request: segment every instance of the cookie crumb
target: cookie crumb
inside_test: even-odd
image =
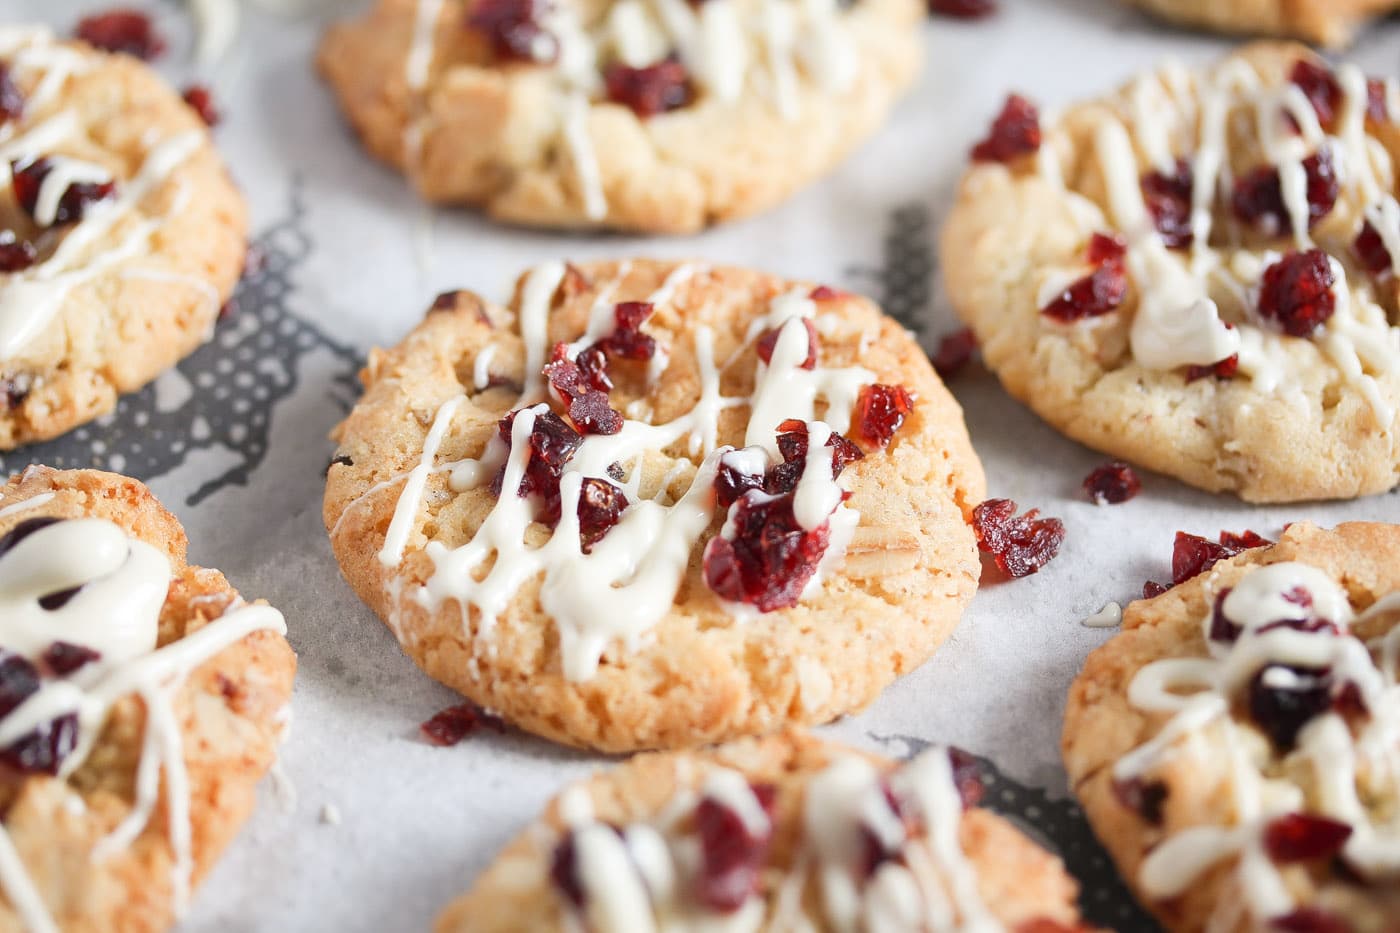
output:
[[[324,804],[320,811],[319,818],[321,824],[331,826],[339,826],[342,822],[342,816],[338,807],[334,804],[329,802]]]

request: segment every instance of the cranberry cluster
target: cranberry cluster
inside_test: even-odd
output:
[[[1231,206],[1236,216],[1242,221],[1268,235],[1287,235],[1293,232],[1292,219],[1284,201],[1278,167],[1263,166],[1237,179],[1232,195]],[[1306,179],[1306,196],[1308,208],[1307,226],[1309,230],[1332,211],[1340,191],[1336,169],[1330,149],[1324,147],[1302,161]]]
[[[160,55],[166,48],[165,40],[155,28],[149,16],[139,10],[118,8],[106,12],[87,16],[80,20],[75,30],[76,37],[97,48],[116,53],[123,53],[148,61]]]
[[[988,499],[974,508],[972,525],[977,537],[979,549],[992,555],[997,566],[1005,573],[1013,577],[1022,577],[1037,572],[1055,556],[1065,537],[1065,527],[1058,518],[1040,518],[1037,508],[1018,516],[1016,503],[1009,499]]]
[[[1301,89],[1316,113],[1320,124],[1324,129],[1332,129],[1343,99],[1343,90],[1331,71],[1322,64],[1310,59],[1300,59],[1290,72],[1290,82]],[[1376,124],[1388,123],[1387,90],[1385,82],[1379,79],[1367,79],[1366,119]]]
[[[1143,598],[1151,598],[1208,570],[1220,561],[1229,559],[1246,550],[1270,545],[1274,543],[1252,531],[1247,530],[1240,535],[1222,530],[1216,542],[1203,537],[1180,531],[1175,534],[1172,558],[1172,582],[1167,585],[1148,580],[1143,589]]]
[[[1009,163],[1021,157],[1037,152],[1042,142],[1042,135],[1037,108],[1027,99],[1017,94],[1010,94],[991,126],[988,137],[975,145],[971,152],[971,158],[975,161],[991,161]]]
[[[1193,185],[1193,174],[1191,162],[1183,158],[1177,160],[1173,173],[1169,175],[1158,171],[1149,172],[1141,178],[1141,188],[1144,200],[1155,227],[1167,247],[1174,249],[1189,249],[1193,242],[1191,220]]]
[[[543,28],[538,19],[538,10],[536,0],[475,0],[466,18],[466,26],[484,37],[497,57],[505,61],[548,63],[554,60],[558,53],[558,40]]]
[[[695,93],[687,68],[676,58],[668,58],[644,67],[631,67],[619,62],[608,65],[604,71],[604,83],[606,95],[609,100],[628,107],[639,117],[644,119],[689,105],[694,99]]]
[[[1041,313],[1055,320],[1066,323],[1110,313],[1119,307],[1126,296],[1128,283],[1124,260],[1126,247],[1122,240],[1109,234],[1094,233],[1086,247],[1085,261],[1094,268],[1091,273],[1073,282],[1041,309]]]
[[[76,182],[69,185],[60,197],[54,219],[54,224],[67,224],[81,221],[91,205],[114,196],[116,192],[116,181],[110,180],[103,182]],[[12,164],[12,185],[16,198],[23,209],[33,219],[43,181],[54,168],[51,158],[44,157],[30,162]]]
[[[1265,269],[1261,281],[1258,303],[1258,310],[1262,316],[1277,323],[1286,334],[1297,337],[1311,337],[1335,313],[1334,274],[1329,256],[1324,250],[1314,248],[1303,252],[1291,251]]]

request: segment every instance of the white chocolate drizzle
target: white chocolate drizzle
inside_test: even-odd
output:
[[[1352,828],[1341,852],[1350,868],[1371,881],[1392,881],[1400,872],[1400,817],[1373,801],[1393,801],[1400,787],[1400,689],[1395,682],[1400,626],[1366,643],[1349,631],[1358,620],[1395,611],[1397,593],[1383,598],[1357,618],[1344,591],[1324,572],[1303,563],[1285,562],[1254,569],[1241,578],[1221,602],[1221,612],[1240,632],[1232,643],[1209,639],[1214,613],[1202,621],[1211,656],[1167,658],[1144,665],[1129,683],[1128,700],[1137,709],[1170,716],[1155,736],[1120,759],[1111,772],[1116,781],[1147,780],[1164,763],[1184,758],[1198,760],[1207,772],[1223,771],[1234,814],[1226,824],[1200,822],[1172,832],[1142,861],[1138,881],[1149,898],[1169,898],[1182,893],[1213,865],[1227,858],[1235,858],[1234,879],[1242,895],[1242,905],[1223,905],[1212,922],[1225,923],[1225,912],[1241,906],[1259,927],[1301,905],[1282,868],[1271,860],[1264,841],[1264,827],[1282,815],[1304,813],[1341,822]],[[1270,688],[1288,691],[1315,688],[1324,676],[1333,690],[1354,688],[1368,713],[1352,726],[1337,711],[1323,710],[1303,725],[1291,750],[1270,751],[1269,742],[1248,721],[1236,721],[1230,714],[1232,704],[1248,705],[1245,693],[1256,675]]]
[[[464,630],[470,632],[470,608],[478,614],[474,638],[488,651],[497,621],[526,581],[541,578],[540,603],[558,629],[563,672],[571,681],[591,679],[610,644],[634,651],[671,609],[696,547],[713,520],[715,473],[722,458],[740,458],[747,472],[757,473],[781,459],[774,440],[778,425],[789,418],[804,421],[809,432],[808,463],[794,494],[794,517],[809,531],[829,521],[828,547],[803,596],[809,597],[842,556],[859,520],[832,474],[832,454],[826,439],[847,429],[860,388],[875,381],[874,373],[859,367],[802,369],[808,354],[806,322],[815,314],[815,304],[793,293],[773,299],[769,314],[758,319],[748,340],[772,326],[782,327],[768,365],[758,360],[752,397],[723,397],[713,354],[713,332],[706,324],[694,328],[694,348],[702,384],[693,409],[662,425],[627,417],[617,434],[585,436],[560,476],[561,518],[546,542],[529,544],[534,502],[508,492],[519,488],[530,454],[530,435],[536,419],[549,410],[540,372],[549,349],[548,322],[553,296],[565,273],[564,264],[552,261],[530,271],[521,288],[519,325],[525,346],[525,378],[508,446],[494,436],[480,456],[438,465],[437,453],[465,396],[456,394],[440,404],[415,468],[376,487],[404,481],[379,557],[386,568],[399,565],[418,517],[429,475],[448,471],[448,489],[455,494],[479,487],[503,468],[501,494],[468,543],[452,549],[434,539],[424,546],[434,570],[426,583],[403,595],[430,609],[452,600],[462,608]],[[584,479],[604,481],[622,489],[629,503],[617,524],[586,553],[582,550],[577,511]],[[656,490],[642,490],[643,462],[683,439],[700,463],[677,459]],[[720,412],[738,405],[750,408],[745,451],[716,445]],[[605,289],[591,315],[586,336],[565,347],[569,359],[604,332],[602,322],[611,318],[611,289]],[[696,271],[681,265],[652,297],[654,304],[667,302]],[[672,502],[669,486],[690,473],[688,489]],[[631,473],[619,481],[608,470],[615,463]],[[734,535],[728,523],[721,534]]]
[[[78,730],[76,746],[62,761],[58,776],[66,779],[87,759],[114,704],[128,696],[139,696],[147,712],[132,809],[119,825],[93,849],[92,858],[99,862],[122,852],[146,830],[164,791],[168,839],[173,854],[172,885],[176,914],[184,912],[193,866],[188,779],[174,702],[182,682],[192,670],[254,631],[286,632],[283,616],[269,606],[239,604],[177,641],[158,647],[158,623],[171,578],[170,562],[162,552],[102,519],[69,519],[34,530],[0,557],[0,645],[35,662],[56,640],[98,651],[99,656],[64,678],[43,678],[39,689],[0,720],[0,748],[6,748],[56,718],[75,716]],[[0,825],[0,886],[29,929],[44,931],[57,929],[7,833]],[[41,597],[76,588],[76,592],[58,606],[44,608]]]

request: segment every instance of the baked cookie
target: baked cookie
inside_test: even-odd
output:
[[[924,7],[918,0],[711,0],[697,5],[676,0],[380,0],[367,16],[331,28],[319,49],[318,64],[370,153],[402,171],[422,196],[430,201],[481,206],[498,219],[535,226],[681,233],[764,210],[825,173],[880,126],[896,97],[915,78],[921,59],[920,30]]]
[[[1345,65],[1333,71],[1301,46],[1257,43],[1197,74],[1172,66],[1134,81],[1115,94],[1042,120],[1031,103],[1013,95],[986,139],[977,145],[941,238],[943,274],[956,311],[976,331],[985,359],[1007,389],[1071,438],[1208,490],[1233,492],[1250,502],[1345,498],[1388,490],[1400,480],[1400,335],[1393,256],[1400,256],[1400,206],[1396,200],[1395,158],[1400,152],[1400,90]]]
[[[246,209],[197,114],[147,66],[129,55],[101,52],[79,41],[59,41],[41,27],[0,26],[0,449],[55,436],[112,409],[118,395],[138,389],[205,341],[240,274],[245,253]]]
[[[979,581],[977,546],[966,516],[982,497],[983,479],[957,406],[909,335],[866,299],[739,269],[640,260],[572,266],[552,261],[525,273],[508,308],[493,307],[469,292],[446,294],[398,348],[370,354],[363,398],[335,434],[340,446],[328,474],[324,516],[343,574],[427,673],[522,727],[558,741],[611,751],[695,745],[832,718],[864,707],[894,678],[920,664],[951,631]]]
[[[451,904],[437,920],[436,933],[527,929],[536,930],[647,931],[659,929],[829,930],[1011,930],[1041,933],[1081,930],[1075,902],[1078,887],[1057,858],[1035,845],[1004,819],[975,805],[982,795],[974,758],[938,745],[901,764],[792,731],[761,740],[745,740],[707,752],[648,754],[568,788],[549,805],[543,817],[513,841],[466,894]]]
[[[0,930],[151,931],[167,929],[182,912],[189,895],[253,809],[256,783],[271,765],[286,727],[295,661],[280,613],[263,603],[246,604],[219,572],[185,564],[186,537],[177,520],[138,481],[109,473],[31,467],[0,490],[0,775]]]
[[[1226,3],[1215,0],[1129,0],[1135,5],[1173,22],[1228,33],[1295,38],[1332,47],[1345,45],[1353,39],[1359,29],[1369,18],[1386,13],[1400,6],[1395,0],[1232,0]]]
[[[1071,782],[1095,831],[1142,902],[1171,930],[1393,931],[1400,922],[1400,821],[1396,821],[1400,793],[1400,693],[1395,681],[1400,629],[1400,526],[1352,522],[1328,532],[1307,524],[1291,525],[1277,545],[1249,550],[1150,600],[1135,602],[1124,611],[1122,632],[1091,655],[1069,694],[1062,749]]]

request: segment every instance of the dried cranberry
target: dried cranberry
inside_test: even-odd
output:
[[[758,356],[765,364],[771,363],[771,359],[782,331],[786,325],[768,329],[758,338],[755,347]],[[819,348],[819,339],[813,322],[807,318],[800,318],[807,332],[808,344],[808,353],[799,368],[813,370],[817,364]]]
[[[882,448],[888,444],[913,409],[915,397],[901,385],[872,384],[861,389],[855,408],[855,419],[859,435],[869,443]]]
[[[1352,828],[1349,824],[1318,816],[1300,813],[1293,813],[1272,820],[1266,827],[1264,833],[1264,843],[1266,851],[1275,862],[1284,863],[1330,858],[1338,853],[1352,833]]]
[[[0,761],[23,773],[40,773],[56,776],[64,759],[76,748],[79,725],[76,713],[67,713],[37,727],[0,752]]]
[[[1331,709],[1347,719],[1355,719],[1368,715],[1371,711],[1358,685],[1354,682],[1348,681],[1334,692]]]
[[[567,358],[565,344],[557,344],[552,359],[541,370],[551,386],[568,407],[568,414],[575,427],[583,433],[609,435],[618,433],[623,426],[624,416],[611,408],[607,391],[596,388],[598,374],[591,370],[586,374],[579,364]]]
[[[1379,79],[1367,79],[1367,92],[1366,119],[1376,124],[1384,124],[1389,122],[1389,89],[1386,81]]]
[[[1241,627],[1228,618],[1224,612],[1223,603],[1233,588],[1225,588],[1216,595],[1213,606],[1211,624],[1208,635],[1211,641],[1223,643],[1232,643],[1237,640],[1242,631]]]
[[[703,797],[695,809],[695,822],[701,849],[701,866],[696,882],[696,897],[704,905],[719,912],[730,913],[740,908],[756,890],[771,838],[771,829],[758,835],[752,834],[743,818],[731,808],[711,797]],[[756,798],[770,815],[775,792],[773,787],[754,788]]]
[[[1208,570],[1220,561],[1229,559],[1237,555],[1240,549],[1211,541],[1206,538],[1178,531],[1174,540],[1172,560],[1172,584],[1180,584]]]
[[[710,540],[704,551],[703,566],[706,583],[717,595],[726,600],[750,604],[764,612],[795,606],[828,546],[830,526],[826,523],[807,531],[797,521],[793,513],[793,495],[770,497],[757,493],[748,493],[731,507],[729,523],[735,531],[732,539],[718,536]]]
[[[86,646],[55,640],[43,653],[41,659],[50,674],[59,677],[67,676],[90,663],[100,660],[101,653]]]
[[[950,746],[948,752],[953,782],[958,791],[964,810],[974,807],[983,799],[984,787],[980,776],[981,766],[976,757],[962,749]]]
[[[0,648],[0,718],[7,716],[40,688],[40,676],[36,667],[24,656]]]
[[[1168,248],[1177,249],[1189,248],[1193,240],[1191,223],[1193,180],[1192,165],[1187,159],[1178,159],[1173,174],[1169,175],[1156,171],[1145,174],[1141,181],[1141,187],[1147,208],[1157,231]]]
[[[616,434],[621,430],[624,420],[622,415],[611,408],[607,394],[593,390],[571,400],[569,404],[569,417],[578,428],[585,433],[604,435]]]
[[[1331,705],[1330,684],[1324,672],[1280,665],[1267,665],[1254,675],[1248,686],[1247,695],[1248,708],[1252,719],[1270,738],[1280,753],[1286,753],[1295,746],[1298,734],[1309,721],[1329,709]],[[1270,670],[1289,672],[1304,680],[1304,684],[1295,688],[1281,688],[1268,685],[1265,681]]]
[[[609,358],[617,358],[641,361],[650,360],[655,354],[657,345],[654,338],[640,331],[640,326],[653,314],[654,306],[650,302],[621,302],[615,306],[614,313],[615,326],[611,334],[601,340],[599,345]]]
[[[1021,95],[1011,94],[1007,99],[1001,111],[993,122],[988,137],[975,145],[971,152],[973,161],[988,161],[1009,162],[1021,156],[1034,153],[1040,148],[1042,138],[1037,108]]]
[[[1144,583],[1142,593],[1143,599],[1152,599],[1168,591],[1172,586],[1149,580]]]
[[[557,844],[551,857],[550,878],[554,885],[575,908],[582,909],[587,905],[582,883],[577,873],[577,854],[574,833],[569,831]]]
[[[717,504],[722,508],[726,508],[752,489],[762,490],[765,485],[765,476],[761,473],[753,473],[742,470],[731,461],[727,456],[721,457],[716,474],[715,485]]]
[[[1231,379],[1238,373],[1239,359],[1238,354],[1233,354],[1211,365],[1192,365],[1188,367],[1186,377],[1188,383],[1210,376],[1221,379]]]
[[[667,59],[648,66],[636,68],[620,63],[612,63],[603,71],[607,99],[629,108],[639,117],[644,119],[687,106],[694,98],[694,92],[687,69],[679,60]]]
[[[183,94],[183,99],[197,114],[208,127],[215,127],[221,120],[221,114],[214,105],[212,93],[206,85],[195,84],[188,87]]]
[[[14,230],[0,230],[0,273],[11,273],[21,271],[33,265],[37,259],[37,250],[31,242],[19,238]]]
[[[1219,542],[1225,546],[1240,551],[1261,547],[1270,546],[1274,542],[1248,529],[1238,534],[1222,530],[1218,537]]]
[[[467,26],[485,37],[496,56],[503,60],[546,63],[554,60],[558,53],[558,40],[542,28],[537,19],[537,8],[534,0],[476,0],[467,16]]]
[[[1288,80],[1301,89],[1316,113],[1319,123],[1324,127],[1330,126],[1342,102],[1342,88],[1328,68],[1309,59],[1300,59],[1293,67]]]
[[[536,513],[537,520],[552,527],[558,522],[561,510],[559,482],[564,466],[582,443],[583,437],[554,412],[546,411],[535,416],[530,436],[531,453],[517,492],[522,497],[536,494],[541,501]],[[512,412],[499,422],[498,430],[507,444],[511,443],[512,425],[519,412]],[[504,465],[494,479],[492,488],[495,493],[500,494],[505,470]]]
[[[1353,928],[1347,920],[1321,908],[1304,906],[1298,908],[1287,914],[1270,920],[1267,928],[1284,933],[1352,933]]]
[[[23,113],[25,101],[23,96],[13,79],[10,67],[4,63],[0,63],[0,123],[19,119]]]
[[[946,380],[962,370],[970,360],[977,347],[976,337],[969,327],[941,337],[937,350],[932,357],[932,362],[936,372]]]
[[[807,423],[790,418],[778,426],[777,446],[784,462],[770,467],[763,481],[763,490],[772,495],[780,495],[794,490],[805,469],[805,462],[809,447]],[[845,436],[832,432],[824,446],[832,448],[832,479],[838,478],[848,464],[864,457],[863,451]]]
[[[1038,509],[1032,509],[1020,516],[1016,516],[1017,504],[1010,499],[990,499],[976,506],[973,513],[973,526],[981,550],[992,554],[998,567],[1010,576],[1021,577],[1037,572],[1055,556],[1065,536],[1064,524],[1057,518],[1039,518]]]
[[[18,408],[29,396],[33,387],[33,377],[28,374],[21,373],[16,375],[0,377],[0,400],[11,410]]]
[[[1237,180],[1232,196],[1232,208],[1239,219],[1270,235],[1285,235],[1293,232],[1291,216],[1284,202],[1279,172],[1276,167],[1263,166]],[[1306,175],[1306,195],[1308,206],[1308,226],[1309,230],[1334,208],[1339,192],[1339,185],[1330,149],[1323,148],[1301,162]]]
[[[1393,269],[1393,261],[1381,235],[1367,219],[1353,244],[1353,251],[1363,267],[1373,276],[1379,277],[1389,274]]]
[[[1151,825],[1160,826],[1164,817],[1163,808],[1169,793],[1167,785],[1160,781],[1145,781],[1139,777],[1124,779],[1115,779],[1112,783],[1113,792],[1120,803],[1140,816]]]
[[[1127,276],[1123,261],[1125,247],[1121,240],[1107,234],[1095,233],[1091,238],[1086,251],[1086,260],[1095,267],[1091,273],[1073,282],[1040,310],[1042,314],[1062,322],[1069,322],[1110,313],[1122,304],[1127,292]]]
[[[847,293],[826,285],[820,285],[813,288],[809,294],[809,299],[818,303],[846,297]]]
[[[97,48],[116,53],[124,53],[148,61],[160,55],[166,48],[165,40],[155,29],[149,16],[139,10],[119,8],[103,13],[91,15],[80,20],[75,31],[76,37]]]
[[[1014,933],[1087,933],[1091,929],[1082,925],[1068,925],[1050,917],[1038,917],[1022,921],[1014,927]]]
[[[1335,310],[1335,297],[1332,290],[1335,278],[1329,257],[1323,250],[1314,248],[1303,252],[1291,251],[1265,269],[1261,283],[1258,303],[1259,311],[1264,317],[1278,322],[1285,333],[1297,337],[1309,337],[1332,316]]]
[[[59,198],[53,222],[57,224],[81,221],[89,205],[113,196],[116,190],[116,181],[100,182],[77,182],[70,184]],[[16,198],[27,213],[33,218],[44,179],[54,167],[51,158],[41,158],[28,164],[12,163],[12,185]]]
[[[588,553],[620,519],[622,513],[629,504],[625,493],[617,486],[605,480],[589,477],[582,480],[577,511],[583,552]]]
[[[505,728],[504,722],[497,717],[485,712],[470,704],[460,704],[442,710],[420,725],[420,731],[430,744],[441,747],[454,746],[483,726],[502,733]]]
[[[1112,461],[1096,468],[1083,480],[1083,487],[1090,500],[1097,504],[1116,504],[1124,502],[1136,496],[1141,491],[1141,481],[1131,466],[1121,461]]]
[[[997,6],[995,0],[927,0],[930,14],[960,19],[980,19],[988,17],[997,12]]]

